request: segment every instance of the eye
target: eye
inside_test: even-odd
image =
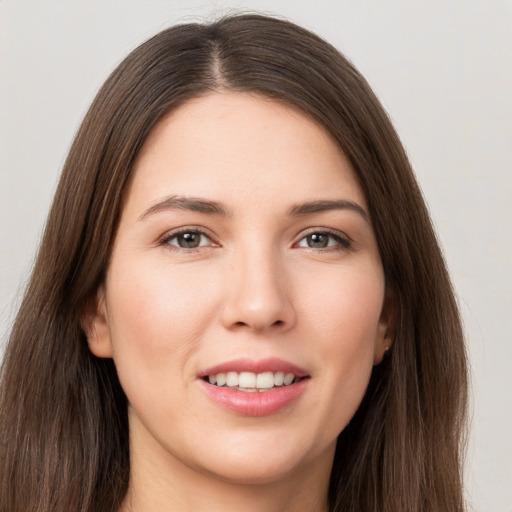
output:
[[[204,233],[198,230],[187,229],[182,231],[173,233],[167,236],[162,240],[162,244],[167,244],[182,249],[195,249],[213,244],[211,239]]]
[[[350,241],[346,238],[345,238],[340,234],[327,231],[315,231],[310,233],[300,239],[297,245],[299,247],[305,247],[313,249],[323,249],[340,247],[345,248],[350,248]]]

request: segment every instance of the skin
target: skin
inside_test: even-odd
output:
[[[327,131],[298,111],[261,96],[220,91],[189,101],[170,114],[153,130],[138,156],[122,212],[106,280],[98,292],[95,311],[87,321],[89,346],[95,356],[113,358],[129,402],[131,453],[131,482],[123,511],[308,511],[327,511],[327,491],[336,438],[353,416],[366,390],[373,365],[378,364],[390,343],[383,271],[364,196],[348,162]],[[241,357],[257,360],[276,356],[308,370],[309,378],[304,393],[278,413],[252,418],[224,409],[210,399],[199,384],[198,373],[209,367]],[[161,204],[167,198],[176,196],[220,203],[225,214],[200,212]],[[347,200],[362,209],[344,207],[292,215],[289,210],[305,202]],[[183,248],[174,232],[180,227],[189,232],[202,231],[197,248]],[[328,230],[336,235],[323,235],[326,246],[313,245],[307,235]]]

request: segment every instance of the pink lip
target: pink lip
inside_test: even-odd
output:
[[[223,363],[207,369],[201,372],[197,381],[210,399],[223,408],[236,414],[253,417],[270,415],[282,410],[301,396],[306,389],[310,381],[308,372],[293,364],[277,358],[269,358],[261,360],[239,359]],[[277,387],[267,391],[261,391],[247,392],[213,385],[206,381],[204,377],[230,371],[240,372],[245,371],[256,373],[261,373],[266,371],[291,373],[303,379],[298,382],[287,386]]]
[[[210,384],[206,381],[201,379],[197,381],[201,386],[211,400],[226,409],[237,414],[247,416],[266,416],[277,412],[283,409],[300,396],[305,390],[310,382],[310,378],[305,378],[296,383],[286,386],[274,388],[268,391],[258,392],[246,392]]]
[[[213,367],[207,368],[199,374],[200,378],[221,373],[226,373],[230,371],[239,372],[237,373],[244,371],[256,373],[261,373],[266,371],[292,373],[297,377],[306,377],[310,374],[306,370],[284,360],[277,358],[269,358],[258,360],[254,360],[246,358],[242,358],[222,363]]]

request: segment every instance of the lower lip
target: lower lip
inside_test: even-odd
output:
[[[287,386],[277,387],[267,391],[246,392],[218,386],[210,384],[204,380],[200,379],[199,382],[211,400],[225,409],[236,414],[253,417],[270,415],[278,412],[284,409],[299,397],[305,390],[309,382],[309,378],[304,378],[298,382]]]

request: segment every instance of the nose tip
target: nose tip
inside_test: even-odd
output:
[[[222,313],[222,320],[225,327],[229,329],[247,329],[257,333],[270,329],[275,330],[284,330],[290,328],[295,323],[295,312],[290,297],[289,283],[276,263],[269,259],[260,260],[258,264],[246,261],[237,266],[229,281],[227,298]]]
[[[227,326],[235,329],[240,328],[246,328],[255,332],[261,332],[271,328],[277,329],[282,328],[290,324],[290,320],[285,320],[286,313],[280,308],[273,311],[267,305],[264,307],[248,307],[242,303],[238,303],[237,311],[234,313],[233,320],[235,317],[244,318],[239,320],[227,322]]]

